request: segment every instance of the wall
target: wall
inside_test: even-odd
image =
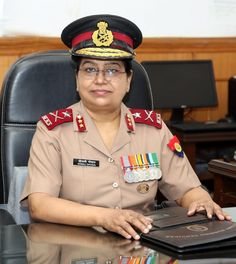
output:
[[[219,106],[211,109],[206,108],[200,109],[195,109],[189,112],[186,117],[187,119],[202,120],[216,120],[219,118],[224,117],[227,112],[227,95],[228,97],[227,84],[228,80],[231,76],[236,75],[236,38],[144,38],[143,44],[137,49],[137,61],[148,60],[180,60],[185,59],[189,60],[200,59],[211,59],[214,66]],[[33,52],[57,49],[65,49],[59,38],[37,37],[2,37],[0,40],[0,83],[2,83],[4,77],[10,65],[20,57]],[[162,113],[165,120],[169,117],[169,111],[164,111]]]
[[[163,0],[134,1],[120,0],[117,2],[106,0],[93,1],[81,0],[0,0],[0,34],[27,35],[25,34],[35,35],[59,37],[62,29],[70,22],[80,17],[95,14],[114,14],[126,17],[134,22],[139,26],[145,37],[225,37],[236,36],[236,1],[232,0]]]
[[[94,1],[92,6],[88,0],[79,0],[79,13],[82,17],[87,15],[103,13],[115,14],[123,16],[129,19],[138,25],[143,33],[144,37],[225,37],[236,36],[236,1],[232,0],[159,0],[137,1],[134,5],[134,1],[120,0],[115,5],[112,1],[104,0]]]

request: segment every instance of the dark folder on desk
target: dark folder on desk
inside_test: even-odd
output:
[[[213,250],[217,248],[225,248],[236,247],[236,223],[229,221],[220,221],[216,219],[210,220],[203,214],[199,213],[194,216],[188,217],[186,209],[179,207],[172,207],[160,209],[150,215],[153,219],[153,229],[147,234],[141,234],[141,239],[155,246],[181,253],[188,252],[198,252],[202,250]]]

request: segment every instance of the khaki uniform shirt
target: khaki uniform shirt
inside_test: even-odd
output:
[[[134,207],[153,201],[156,195],[158,187],[167,199],[175,200],[182,197],[189,190],[200,185],[200,183],[197,177],[185,155],[183,158],[175,154],[167,145],[173,136],[165,124],[163,123],[161,129],[145,124],[139,123],[135,123],[133,117],[131,117],[132,124],[134,131],[129,131],[127,123],[126,114],[132,115],[127,107],[122,104],[121,113],[120,127],[112,148],[110,151],[106,148],[94,123],[88,114],[81,101],[70,107],[73,113],[73,122],[65,122],[49,130],[45,124],[41,121],[38,122],[36,132],[33,138],[30,153],[30,157],[28,165],[29,173],[21,198],[22,201],[27,198],[29,194],[37,192],[46,193],[56,197],[59,197],[84,204],[115,208],[125,208]],[[124,180],[124,174],[121,164],[121,157],[125,155],[135,155],[141,153],[157,153],[158,162],[162,173],[162,179],[128,183]],[[86,131],[80,132],[76,120],[78,115],[82,116],[86,127]],[[89,166],[90,161],[95,165]],[[81,161],[86,161],[83,165]],[[145,188],[141,187],[145,184]]]

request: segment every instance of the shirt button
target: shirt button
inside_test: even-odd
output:
[[[119,184],[116,182],[115,181],[112,185],[113,188],[118,188]]]
[[[114,161],[114,159],[110,157],[109,156],[108,161],[109,163],[113,163]]]

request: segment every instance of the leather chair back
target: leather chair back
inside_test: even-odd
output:
[[[27,166],[31,142],[36,126],[37,122],[42,115],[55,110],[66,107],[78,101],[79,97],[76,91],[75,71],[68,51],[48,51],[50,52],[37,53],[26,56],[20,59],[11,67],[6,76],[2,87],[1,96],[1,112],[0,116],[1,120],[1,147],[0,152],[1,158],[0,165],[1,169],[0,190],[0,203],[7,203],[9,187],[14,167],[15,166]],[[139,62],[133,61],[133,68],[134,74],[129,95],[125,97],[124,101],[127,106],[133,108],[153,109],[153,102],[149,80],[146,72]]]

